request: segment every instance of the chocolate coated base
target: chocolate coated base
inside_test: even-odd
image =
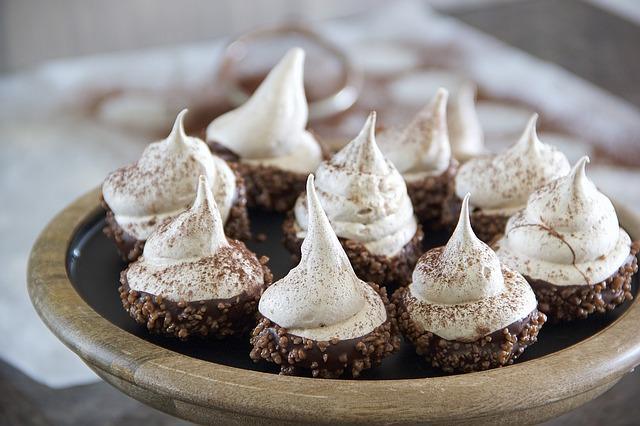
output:
[[[192,336],[203,337],[210,337],[220,339],[238,333],[244,332],[255,326],[257,315],[257,305],[263,291],[271,284],[272,275],[267,265],[268,258],[263,256],[259,260],[263,268],[264,276],[264,282],[253,285],[249,289],[234,297],[226,299],[213,299],[187,302],[183,301],[172,301],[160,296],[130,289],[126,275],[127,269],[123,270],[120,276],[121,285],[119,291],[123,307],[136,322],[146,326],[150,332],[178,338],[184,340]],[[239,244],[244,247],[244,243],[231,241],[231,243]]]
[[[415,346],[417,354],[422,356],[434,367],[439,368],[448,373],[465,373],[485,370],[512,364],[524,351],[527,347],[537,341],[538,332],[546,320],[545,314],[535,310],[526,317],[473,342],[462,342],[444,339],[422,328],[417,322],[412,319],[412,313],[407,308],[405,300],[408,295],[409,288],[400,288],[393,295],[393,301],[397,310],[398,325],[404,336]]]
[[[423,236],[421,225],[418,225],[418,229],[411,240],[403,247],[399,253],[392,257],[371,254],[364,245],[351,240],[338,238],[344,249],[357,276],[363,281],[374,282],[383,286],[396,285],[403,286],[410,282],[414,266],[423,252],[422,244]],[[292,254],[295,263],[299,262],[301,246],[304,239],[297,238],[295,227],[295,217],[290,211],[283,224],[284,245]]]
[[[614,309],[627,300],[633,299],[631,292],[631,284],[633,275],[638,271],[638,262],[636,256],[640,250],[640,242],[633,242],[631,248],[630,255],[617,272],[602,282],[592,285],[580,285],[558,286],[543,280],[538,280],[525,276],[535,293],[539,303],[539,310],[547,314],[551,322],[571,321],[578,319],[583,319],[592,314],[597,313],[601,314]]]
[[[389,304],[385,289],[371,283],[369,284],[380,294],[387,310],[387,320],[371,332],[361,337],[343,340],[335,339],[328,341],[318,341],[293,335],[283,328],[263,317],[253,331],[250,342],[254,346],[249,356],[256,362],[263,360],[280,365],[280,374],[287,375],[309,375],[321,378],[337,378],[344,376],[356,378],[362,371],[380,364],[383,358],[400,349],[400,338],[395,320],[395,307]]]
[[[470,219],[473,230],[477,237],[482,241],[490,245],[494,239],[503,234],[508,220],[510,216],[493,214],[485,214],[480,210],[476,210],[471,213]]]
[[[292,209],[300,193],[304,191],[308,173],[298,173],[281,169],[276,167],[242,163],[239,156],[219,143],[213,142],[207,142],[212,152],[234,165],[239,172],[244,177],[247,190],[247,202],[249,208],[261,208],[267,211],[285,212]],[[319,142],[325,159],[330,157],[328,150]]]
[[[417,181],[407,182],[407,190],[413,204],[414,211],[416,215],[426,231],[433,230],[447,229],[453,226],[459,214],[461,204],[461,200],[455,195],[455,176],[457,173],[459,165],[456,160],[452,160],[448,168],[442,174],[435,176],[428,176]]]

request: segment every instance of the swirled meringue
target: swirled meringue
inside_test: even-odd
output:
[[[477,114],[475,105],[476,89],[475,85],[467,81],[461,85],[457,91],[453,93],[448,110],[448,121],[449,137],[452,153],[455,158],[463,162],[487,152],[484,144],[484,134]]]
[[[308,227],[306,237],[302,245],[300,263],[283,278],[267,288],[260,300],[258,310],[262,315],[284,328],[291,334],[319,341],[327,341],[333,338],[348,339],[364,336],[386,321],[387,315],[383,301],[373,288],[356,276],[347,256],[331,226],[314,188],[314,178],[311,174],[307,181],[306,197],[308,206]]]
[[[103,198],[114,214],[115,219],[125,232],[142,241],[146,240],[162,221],[175,216],[190,206],[194,199],[194,189],[200,175],[206,176],[220,209],[221,216],[225,222],[236,196],[236,179],[234,173],[224,160],[212,154],[206,144],[200,139],[187,136],[184,131],[183,120],[187,110],[179,112],[170,135],[164,140],[152,143],[145,149],[137,163],[123,167],[111,173],[106,179],[102,187]]]
[[[413,281],[409,288],[409,297],[406,301],[408,311],[412,313],[412,318],[425,329],[444,339],[466,342],[474,341],[524,318],[536,309],[537,303],[535,296],[525,279],[519,274],[501,265],[495,253],[475,236],[469,221],[469,194],[464,198],[458,224],[446,246],[433,249],[424,254],[418,262],[413,274]]]
[[[619,225],[615,209],[610,201],[586,176],[585,167],[589,160],[586,156],[579,160],[568,175],[555,180],[535,191],[529,198],[526,208],[509,219],[504,237],[496,242],[495,247],[501,261],[529,278],[543,280],[558,286],[596,284],[613,275],[629,256],[631,241],[629,236]]]
[[[461,166],[456,177],[455,187],[456,195],[461,198],[468,192],[473,193],[471,202],[473,206],[481,209],[486,214],[496,213],[508,215],[524,207],[529,196],[535,189],[569,172],[570,166],[564,154],[554,147],[541,143],[536,133],[536,123],[538,115],[534,114],[529,121],[525,130],[517,143],[503,153],[493,156],[485,156],[472,159]]]
[[[226,299],[234,297],[242,293],[248,285],[261,285],[264,281],[263,270],[257,258],[245,248],[234,241],[230,241],[225,237],[222,219],[206,178],[202,175],[199,180],[195,201],[191,207],[174,218],[163,223],[150,237],[145,245],[142,257],[130,265],[126,272],[127,281],[130,289],[155,295],[161,295],[168,300],[176,302],[183,301],[188,302],[215,299]]]
[[[417,230],[417,222],[404,180],[391,162],[383,156],[375,142],[375,112],[372,112],[358,136],[330,160],[322,163],[316,171],[316,189],[321,203],[337,235],[342,238],[362,243],[371,254],[392,256],[399,252],[413,237]],[[294,210],[299,239],[304,237],[308,227],[308,215],[303,196],[299,196]]]
[[[308,173],[314,170],[322,160],[322,154],[320,146],[313,136],[306,129],[308,118],[308,110],[303,81],[303,71],[305,52],[299,48],[292,48],[270,72],[254,93],[243,105],[216,118],[207,126],[206,137],[208,142],[214,142],[222,145],[239,156],[241,162],[274,166],[286,170],[303,173]]]
[[[451,159],[451,151],[447,123],[447,100],[449,95],[446,89],[440,88],[429,104],[422,109],[405,128],[401,130],[392,128],[382,132],[379,138],[380,148],[385,155],[389,159],[408,182],[416,181],[427,176],[438,175],[444,172],[449,166]]]

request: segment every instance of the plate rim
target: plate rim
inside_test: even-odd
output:
[[[261,417],[273,420],[294,421],[303,418],[313,421],[408,422],[481,418],[538,408],[588,393],[616,382],[640,363],[640,333],[635,332],[634,325],[640,323],[640,303],[637,296],[629,308],[613,323],[590,337],[564,349],[526,362],[488,371],[441,377],[385,380],[325,380],[277,375],[227,366],[194,358],[163,348],[120,329],[90,307],[78,293],[68,277],[66,265],[68,248],[78,228],[100,208],[100,186],[81,196],[55,216],[43,230],[32,247],[27,268],[27,285],[30,298],[40,318],[58,338],[92,368],[104,371],[131,385],[173,400],[241,416]],[[620,223],[633,236],[640,237],[640,216],[614,202]]]

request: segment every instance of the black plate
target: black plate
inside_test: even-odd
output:
[[[194,340],[185,342],[149,334],[144,326],[136,324],[123,309],[118,295],[119,273],[125,266],[118,255],[112,242],[101,233],[104,225],[104,211],[100,211],[91,217],[77,232],[70,245],[67,257],[67,269],[71,281],[80,295],[95,311],[120,328],[147,341],[179,353],[204,360],[238,368],[266,372],[277,373],[277,366],[264,362],[257,364],[252,362],[248,355],[250,348],[247,336],[240,336],[221,341]],[[601,331],[617,319],[631,304],[627,302],[613,312],[564,325],[545,325],[540,332],[538,343],[527,349],[517,363],[537,358],[571,346]],[[261,232],[267,235],[266,242],[251,242],[247,245],[257,253],[269,256],[275,280],[284,276],[292,266],[289,254],[281,244],[282,236],[281,229],[282,215],[255,212],[250,215],[254,235]],[[384,360],[381,367],[365,371],[362,375],[362,379],[404,379],[442,376],[441,372],[427,366],[408,343],[403,342],[401,351]],[[426,242],[428,247],[442,245],[448,236],[440,234],[431,236]],[[633,283],[633,294],[637,292],[638,282],[637,275]]]

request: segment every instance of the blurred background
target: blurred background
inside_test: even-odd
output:
[[[183,424],[121,394],[101,381],[46,330],[31,307],[25,288],[25,272],[29,249],[40,231],[56,212],[85,192],[99,185],[108,172],[137,158],[147,143],[164,137],[180,108],[190,107],[188,130],[197,135],[212,118],[235,105],[238,88],[249,92],[289,45],[302,45],[308,52],[305,86],[311,103],[341,94],[333,110],[316,111],[309,125],[335,149],[357,133],[368,111],[377,108],[382,125],[403,124],[425,103],[440,85],[455,93],[464,82],[477,85],[478,111],[488,149],[496,152],[515,142],[531,112],[540,113],[540,139],[560,147],[572,162],[586,153],[592,157],[589,174],[601,188],[621,203],[640,213],[640,2],[633,0],[407,0],[388,2],[377,0],[257,0],[253,2],[186,0],[180,2],[137,0],[116,3],[96,0],[0,0],[0,236],[0,334],[0,414],[8,424]],[[640,376],[635,372],[597,400],[548,424],[636,424],[640,414]]]

